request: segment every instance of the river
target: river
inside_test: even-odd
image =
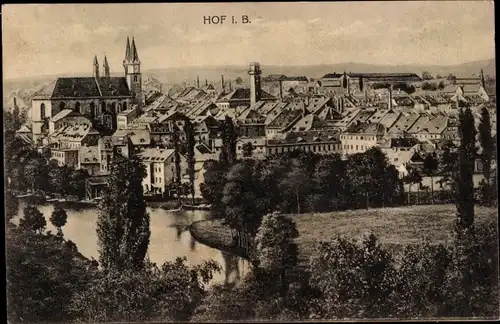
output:
[[[148,254],[151,261],[159,265],[167,261],[173,261],[178,257],[186,257],[189,264],[194,265],[200,264],[204,261],[212,259],[221,265],[223,271],[215,274],[211,284],[218,283],[233,283],[250,271],[250,266],[248,262],[241,258],[207,246],[196,241],[191,237],[188,226],[193,222],[208,218],[208,211],[169,211],[162,208],[156,208],[148,207],[147,210],[150,215],[150,224],[151,234]],[[68,215],[67,224],[62,228],[65,238],[71,240],[77,245],[79,252],[88,258],[94,257],[98,261],[97,239],[96,232],[97,211],[95,207],[72,209],[64,207]],[[38,205],[39,210],[43,213],[47,221],[47,229],[55,234],[56,230],[49,221],[54,205]],[[14,220],[16,222],[21,215],[26,203],[20,202],[18,217]]]

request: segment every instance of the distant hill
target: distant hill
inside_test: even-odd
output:
[[[449,66],[427,65],[378,65],[359,63],[344,63],[321,65],[299,66],[282,66],[260,65],[264,76],[271,74],[283,74],[289,76],[304,76],[315,79],[320,78],[327,73],[336,72],[372,72],[376,73],[399,72],[412,72],[421,75],[423,71],[428,71],[434,76],[439,75],[446,76],[452,73],[458,77],[470,77],[474,75],[478,76],[481,68],[484,70],[484,74],[495,77],[495,59],[490,59]],[[248,66],[205,66],[203,67],[185,67],[147,70],[143,71],[143,79],[153,78],[162,83],[162,88],[166,91],[176,85],[185,85],[195,86],[197,75],[200,80],[200,85],[205,84],[205,80],[214,84],[218,90],[221,86],[221,75],[224,75],[225,84],[231,83],[233,88],[248,86]],[[4,80],[4,96],[3,101],[5,109],[11,109],[14,97],[18,98],[18,104],[21,108],[29,109],[32,95],[39,89],[56,78],[63,76],[71,76],[71,74],[44,76],[12,80]],[[241,85],[237,85],[235,80],[239,77],[244,81]],[[83,73],[74,75],[87,75]],[[118,76],[121,74],[113,74]]]

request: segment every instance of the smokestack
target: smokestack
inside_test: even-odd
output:
[[[162,93],[162,85],[160,82],[159,89],[160,93]]]
[[[221,75],[221,84],[223,91],[225,88],[224,77],[225,76]]]
[[[205,86],[208,86],[208,82],[206,78],[205,81]]]
[[[229,91],[232,91],[232,85],[230,80],[229,83]]]
[[[17,102],[16,97],[13,98],[13,103],[15,109],[17,106]]]
[[[199,77],[198,75],[197,77],[197,88],[199,89],[200,88]]]

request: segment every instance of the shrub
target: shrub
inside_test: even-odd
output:
[[[317,316],[330,319],[341,318],[364,318],[387,317],[391,314],[390,300],[395,278],[391,255],[378,244],[376,237],[372,234],[364,239],[362,245],[358,246],[353,240],[348,240],[338,237],[330,243],[321,243],[317,253],[318,257],[313,260],[311,266],[311,285],[321,291],[322,295],[317,306]]]

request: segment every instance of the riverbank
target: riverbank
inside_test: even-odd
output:
[[[319,241],[332,239],[337,235],[360,240],[364,234],[373,233],[378,237],[382,245],[392,252],[400,252],[406,245],[415,244],[427,240],[433,243],[448,243],[452,238],[456,210],[454,205],[422,205],[418,206],[359,210],[324,213],[313,213],[294,215],[289,215],[296,223],[299,234],[297,241],[299,248],[299,258],[302,263],[307,263],[314,252]],[[208,246],[232,253],[236,253],[232,247],[230,228],[222,224],[223,220],[219,219],[213,219],[193,223],[190,227],[191,234],[195,239]],[[498,219],[498,210],[493,208],[475,207],[476,222],[481,223],[490,220]]]
[[[242,254],[240,250],[235,249],[232,244],[232,238],[230,228],[222,224],[224,220],[220,219],[210,219],[208,220],[203,220],[192,223],[189,227],[189,231],[192,237],[197,241],[212,248],[213,248],[244,258],[248,258]]]

